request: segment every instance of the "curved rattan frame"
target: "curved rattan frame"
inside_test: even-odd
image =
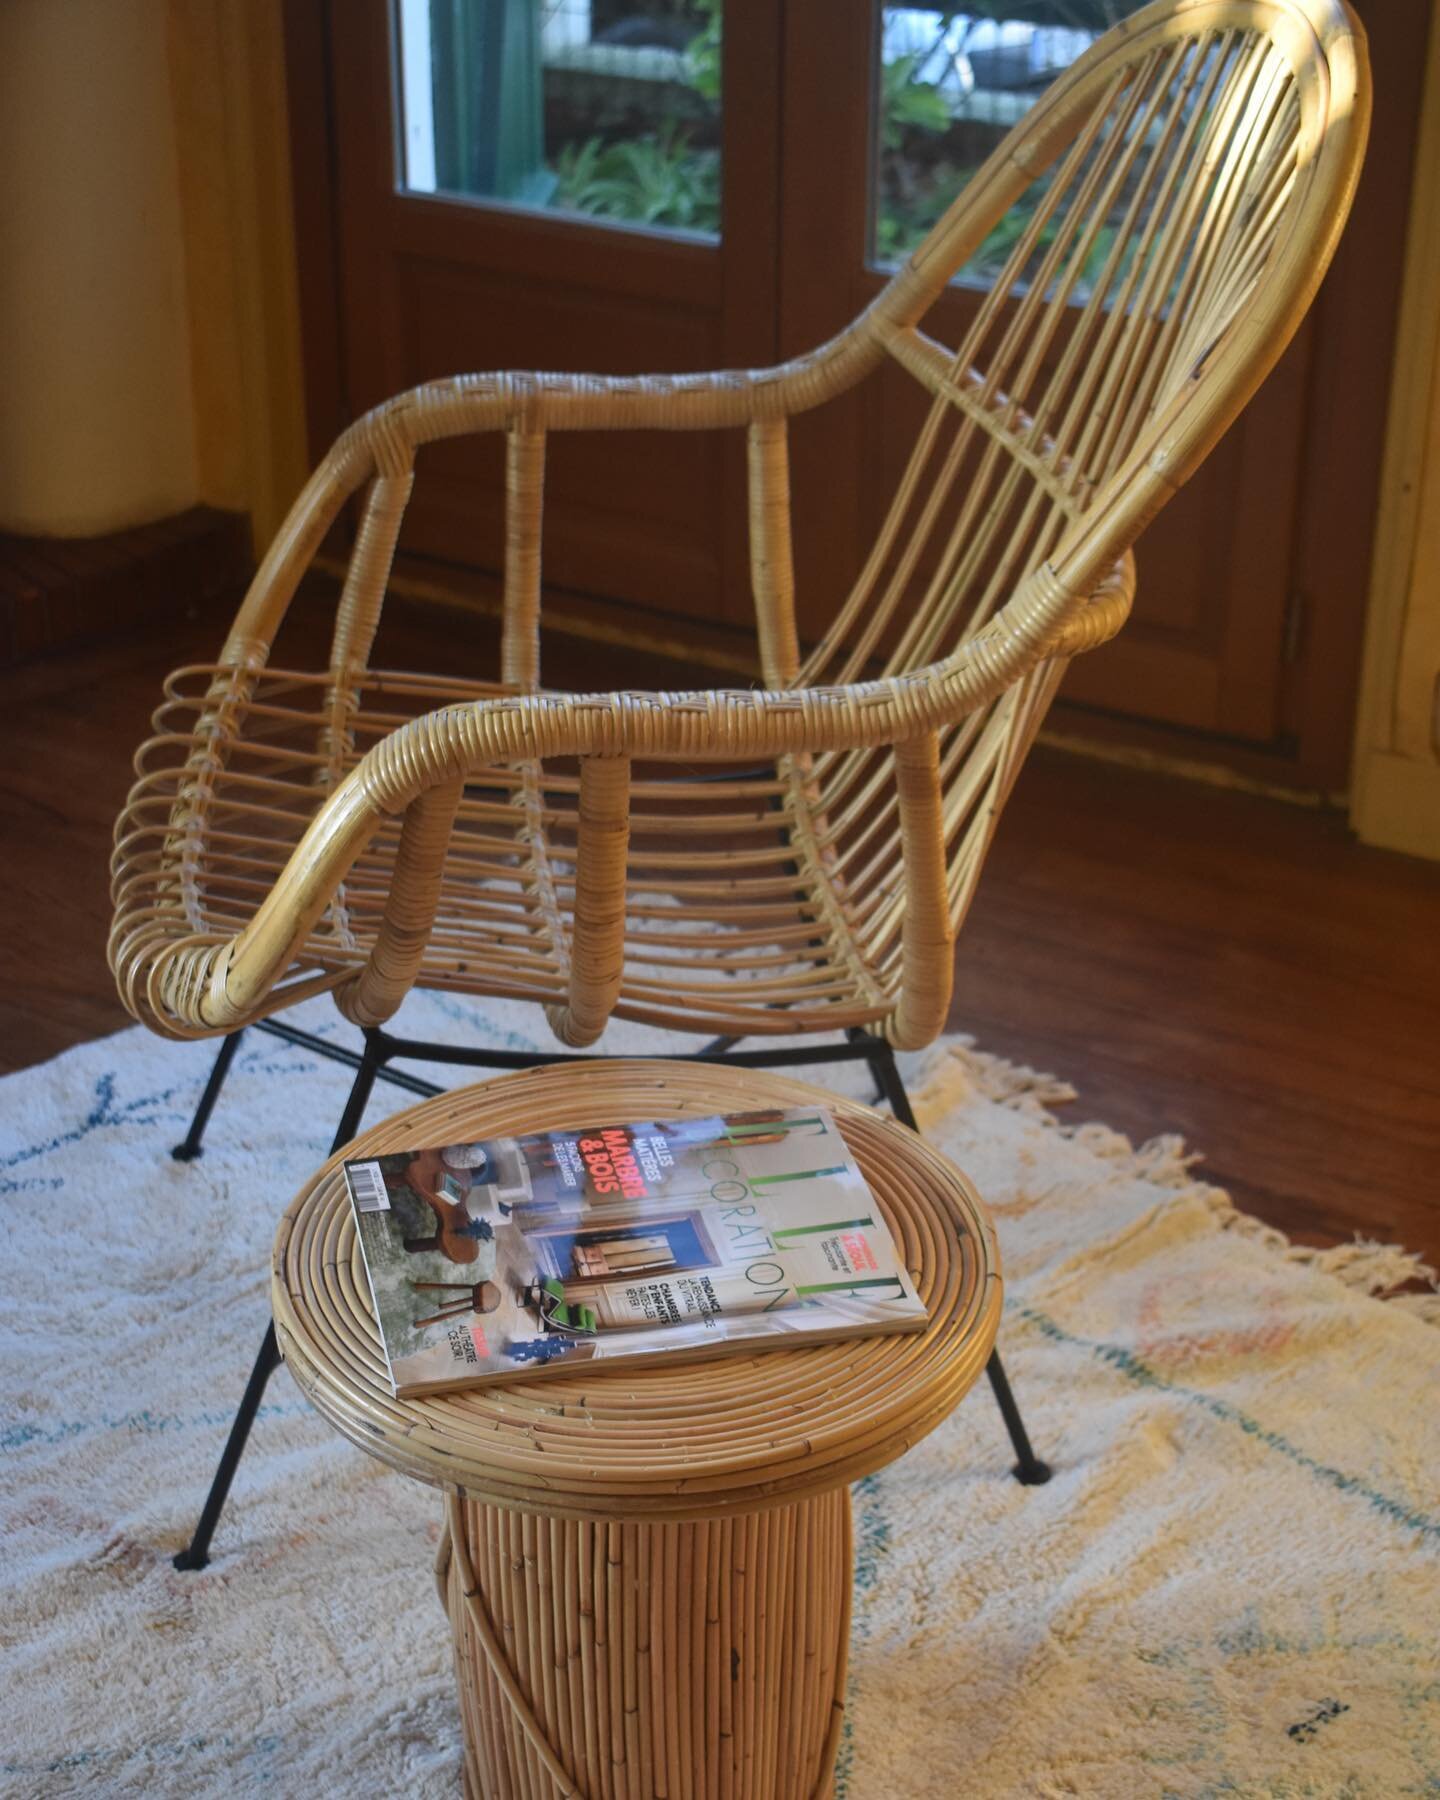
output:
[[[1095,43],[1009,136],[908,263],[852,325],[817,352],[765,371],[642,378],[497,373],[423,385],[352,425],[318,468],[261,566],[218,663],[173,686],[117,830],[112,966],[127,1006],[155,1029],[181,1036],[226,1032],[323,988],[359,1023],[382,1022],[416,982],[538,999],[564,1043],[592,1043],[612,1015],[742,1033],[871,1025],[905,1048],[933,1039],[948,1009],[953,942],[1001,806],[1069,658],[1114,635],[1134,598],[1133,542],[1240,411],[1294,333],[1333,253],[1358,178],[1370,103],[1363,35],[1342,0],[1161,0]],[[749,451],[751,559],[762,689],[562,696],[539,688],[540,536],[546,435],[555,430],[744,428]],[[418,448],[439,439],[490,430],[507,437],[507,511],[502,682],[493,688],[377,674],[368,665]],[[931,392],[931,415],[874,554],[824,642],[801,659],[790,552],[787,421],[849,388],[890,359]],[[673,876],[646,875],[636,930],[635,807],[658,791],[643,766],[760,763],[763,777],[710,790],[779,808],[783,846],[730,856],[666,844],[640,860]],[[323,676],[272,670],[271,645],[300,580],[341,507],[369,488]],[[1038,223],[955,353],[929,339],[919,322],[998,219],[1037,178],[1050,184]],[[1133,190],[1125,230],[1084,299],[1079,272],[1104,214]],[[656,892],[722,933],[668,957]],[[952,427],[980,458],[969,499],[949,498],[959,451],[936,473],[939,433]],[[512,872],[524,895],[508,915],[474,895]],[[1045,357],[1059,362],[1038,415],[1021,405]],[[421,714],[391,718],[371,697],[404,692]],[[942,576],[917,575],[924,542],[939,542]],[[728,983],[674,973],[717,957]],[[462,826],[486,846],[455,873]],[[239,746],[258,742],[270,760],[239,771]],[[504,790],[510,824],[497,835],[491,788]],[[675,833],[659,800],[646,829]],[[1054,335],[1062,314],[1078,321],[1065,347]]]

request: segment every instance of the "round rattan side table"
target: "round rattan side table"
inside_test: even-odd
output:
[[[464,1729],[466,1794],[480,1800],[655,1800],[820,1800],[829,1793],[843,1712],[852,1564],[848,1484],[894,1459],[943,1420],[985,1367],[997,1327],[1002,1291],[993,1233],[980,1200],[961,1173],[911,1132],[870,1109],[786,1077],[712,1065],[604,1059],[511,1075],[441,1096],[393,1116],[326,1163],[290,1206],[277,1236],[271,1289],[279,1342],[290,1370],[321,1414],[362,1448],[410,1476],[445,1489],[445,1524],[436,1576],[452,1629]],[[815,1103],[829,1104],[931,1313],[926,1332],[729,1356],[688,1366],[557,1373],[524,1383],[402,1401],[391,1396],[340,1164],[344,1156],[593,1124]]]

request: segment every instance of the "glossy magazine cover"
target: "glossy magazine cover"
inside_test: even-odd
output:
[[[425,1148],[345,1163],[346,1176],[392,1382],[400,1396],[521,1377],[587,1362],[664,1357],[678,1361],[764,1346],[923,1328],[927,1316],[878,1208],[827,1109],[802,1108],[679,1120],[638,1122]]]

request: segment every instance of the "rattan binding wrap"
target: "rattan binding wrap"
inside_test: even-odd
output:
[[[318,469],[264,562],[218,663],[174,675],[117,831],[111,961],[125,1003],[154,1029],[180,1036],[225,1032],[323,988],[358,1022],[389,1018],[413,984],[536,1000],[565,1043],[592,1043],[611,1016],[735,1035],[875,1026],[903,1048],[928,1042],[943,1021],[953,946],[1001,808],[1069,659],[1118,631],[1134,597],[1133,541],[1236,416],[1296,330],[1333,252],[1357,179],[1370,106],[1363,36],[1342,0],[1161,0],[1098,41],[1014,129],[904,268],[854,323],[817,352],[765,371],[653,378],[514,373],[457,377],[403,394],[351,426]],[[541,688],[539,632],[544,461],[552,431],[745,429],[759,687],[732,691],[564,696]],[[505,629],[499,682],[376,671],[369,660],[419,446],[481,430],[506,434]],[[891,362],[931,394],[930,409],[872,552],[821,641],[804,654],[797,634],[789,501],[788,422]],[[275,668],[270,647],[302,574],[348,499],[365,498],[327,670]],[[1026,189],[1038,190],[1031,221],[959,346],[940,345],[921,328],[928,310],[995,223]]]
[[[581,1796],[818,1800],[828,1792],[843,1707],[851,1552],[847,1483],[886,1464],[942,1421],[985,1367],[1000,1316],[1001,1282],[991,1226],[966,1179],[911,1132],[867,1109],[787,1078],[725,1068],[620,1060],[510,1076],[412,1107],[355,1140],[354,1154],[614,1121],[819,1103],[831,1106],[931,1314],[925,1333],[727,1356],[687,1366],[562,1373],[529,1383],[400,1401],[391,1397],[339,1161],[333,1158],[292,1203],[277,1238],[271,1294],[280,1344],[297,1382],[325,1416],[366,1451],[449,1494],[436,1577],[454,1629],[470,1793],[528,1800]]]

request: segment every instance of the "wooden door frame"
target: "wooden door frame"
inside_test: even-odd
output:
[[[329,51],[329,0],[282,0],[301,338],[303,353],[306,434],[312,466],[320,461],[349,421],[344,395],[344,317],[341,305],[339,223],[335,189],[334,111]]]

